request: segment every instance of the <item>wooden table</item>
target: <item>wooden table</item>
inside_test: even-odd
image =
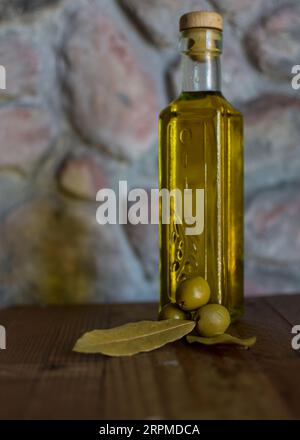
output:
[[[291,348],[291,327],[300,323],[300,295],[251,299],[247,300],[247,313],[235,330],[242,336],[257,335],[259,341],[250,351],[233,347],[202,347],[179,341],[152,352],[128,358],[110,358],[99,355],[81,355],[71,351],[74,342],[83,332],[96,328],[108,327],[135,320],[156,318],[156,306],[142,304],[57,307],[43,308],[23,307],[0,310],[0,323],[7,328],[7,349],[0,351],[0,392],[1,398],[0,419],[149,419],[271,419],[300,419],[300,352]]]

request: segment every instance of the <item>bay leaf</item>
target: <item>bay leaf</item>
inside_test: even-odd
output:
[[[190,343],[198,342],[199,343],[206,345],[226,344],[235,345],[240,345],[245,347],[248,348],[252,346],[256,343],[256,337],[251,337],[246,339],[238,338],[226,333],[224,334],[209,338],[191,335],[188,335],[186,339]]]
[[[191,332],[195,326],[195,322],[187,320],[177,320],[172,319],[160,321],[143,321],[126,324],[115,328],[94,330],[86,333],[78,339],[72,351],[83,353],[100,353],[111,356],[130,356],[142,352],[147,352],[159,348],[166,344],[179,339]]]

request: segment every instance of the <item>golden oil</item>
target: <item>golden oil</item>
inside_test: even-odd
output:
[[[159,186],[170,191],[179,189],[183,195],[185,189],[193,190],[192,209],[194,215],[196,208],[196,189],[203,191],[203,204],[202,208],[203,224],[196,234],[187,235],[187,219],[177,220],[176,200],[172,197],[169,224],[162,221],[162,206],[160,206],[160,249],[161,306],[174,301],[177,287],[185,279],[200,275],[208,281],[212,293],[211,302],[225,305],[229,310],[234,321],[243,312],[243,116],[221,95],[220,78],[220,60],[222,37],[221,29],[196,27],[185,29],[181,33],[180,43],[182,54],[183,90],[180,96],[161,112],[159,123]]]

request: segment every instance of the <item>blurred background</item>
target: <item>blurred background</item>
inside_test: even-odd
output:
[[[245,115],[245,168],[246,295],[254,295],[300,291],[300,92],[291,88],[292,66],[300,63],[300,1],[270,0],[51,0],[0,0],[0,64],[6,68],[7,88],[0,91],[0,306],[21,303],[65,303],[158,300],[158,246],[156,225],[97,225],[95,216],[98,205],[95,201],[96,192],[103,187],[116,187],[120,179],[128,180],[130,188],[157,188],[157,119],[159,110],[178,94],[180,79],[177,46],[178,19],[183,12],[202,9],[221,11],[225,19],[223,63],[223,92]]]

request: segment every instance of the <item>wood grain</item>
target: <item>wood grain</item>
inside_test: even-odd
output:
[[[300,295],[286,296],[248,299],[246,316],[231,329],[232,333],[243,337],[257,335],[258,343],[250,350],[234,347],[202,347],[179,341],[152,352],[124,358],[111,358],[99,355],[81,355],[71,351],[75,341],[83,332],[97,328],[105,328],[136,320],[156,318],[157,309],[155,305],[135,304],[38,308],[28,307],[13,308],[0,311],[0,324],[5,325],[7,330],[7,349],[0,352],[0,393],[5,397],[0,407],[0,419],[231,419],[300,419],[300,407],[298,403],[300,392],[299,370],[300,366],[300,353],[291,349],[291,326],[300,323]]]

